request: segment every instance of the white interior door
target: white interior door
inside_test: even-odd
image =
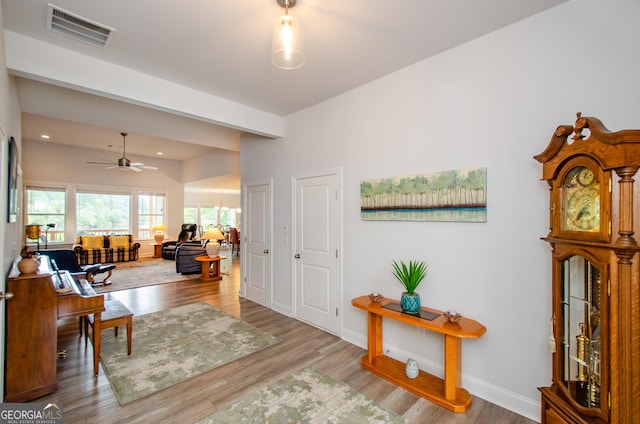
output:
[[[271,183],[247,186],[245,190],[245,205],[243,211],[245,215],[245,224],[241,236],[243,240],[242,259],[245,264],[244,268],[245,272],[244,277],[247,298],[266,307],[271,307],[271,280],[272,280],[270,247],[271,237]]]
[[[296,317],[335,334],[339,333],[339,286],[338,282],[339,268],[338,242],[339,238],[338,179],[337,172],[306,177],[295,177],[295,244],[294,249],[296,304]]]

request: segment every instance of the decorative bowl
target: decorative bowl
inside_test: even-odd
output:
[[[369,296],[370,301],[374,303],[379,303],[384,299],[382,295],[378,293],[370,293]]]
[[[21,274],[30,274],[35,273],[38,269],[39,265],[38,261],[33,258],[22,258],[18,263],[18,268]]]
[[[455,323],[459,321],[462,317],[462,315],[454,311],[447,311],[442,315],[444,315],[448,322]]]

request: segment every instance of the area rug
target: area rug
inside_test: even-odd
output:
[[[229,315],[205,303],[196,303],[146,315],[134,316],[133,325],[132,354],[127,356],[127,338],[121,334],[116,338],[113,331],[103,331],[100,356],[105,373],[120,404],[125,404],[202,373],[275,344],[280,340],[247,323]]]
[[[110,279],[111,284],[103,286],[94,286],[94,290],[98,293],[105,293],[113,291],[149,286],[187,280],[194,280],[199,278],[201,274],[186,275],[182,275],[176,272],[176,266],[175,261],[158,258],[141,258],[136,261],[117,263]],[[98,282],[106,274],[100,274],[97,277]]]
[[[303,423],[307,424],[346,423],[352,424],[387,423],[408,423],[403,417],[377,404],[347,385],[311,368],[307,367],[270,385],[265,388],[251,393],[242,400],[199,421],[195,424],[224,423]]]

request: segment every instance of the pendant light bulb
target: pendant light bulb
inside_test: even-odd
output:
[[[279,0],[279,4],[285,7],[285,15],[280,16],[276,21],[274,28],[272,41],[271,58],[272,63],[276,66],[283,69],[296,69],[301,67],[305,62],[304,52],[302,46],[302,40],[299,21],[288,15],[288,8],[296,3],[289,0],[284,0],[284,4]]]

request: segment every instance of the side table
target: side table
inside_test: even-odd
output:
[[[220,271],[220,261],[225,259],[227,257],[219,256],[212,258],[208,256],[200,256],[195,258],[195,260],[202,263],[202,271],[200,279],[203,281],[212,281],[221,280],[222,278]]]
[[[150,243],[153,247],[154,251],[153,256],[153,258],[160,258],[162,255],[162,244],[154,243]]]

